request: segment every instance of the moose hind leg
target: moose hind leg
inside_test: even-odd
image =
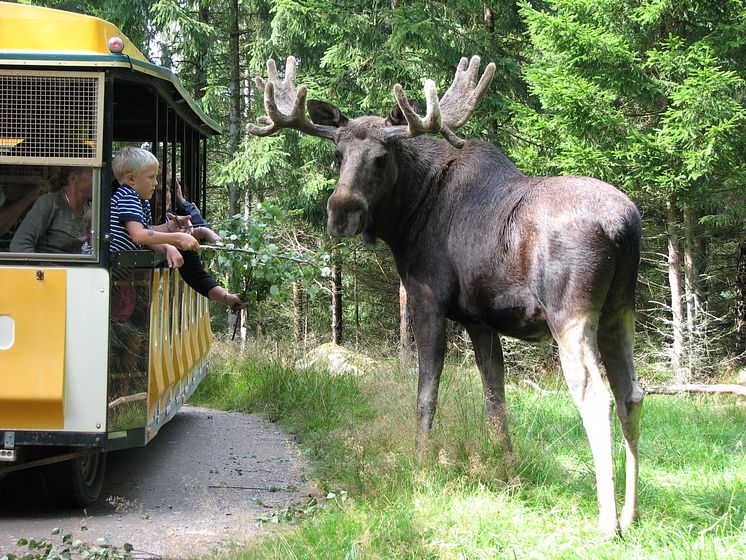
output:
[[[466,327],[471,339],[475,353],[475,359],[482,378],[485,397],[486,411],[495,429],[504,450],[509,456],[512,452],[512,445],[507,425],[507,418],[504,381],[504,365],[502,348],[498,333],[486,325],[470,325]]]
[[[625,497],[620,519],[620,525],[623,530],[628,529],[638,516],[638,446],[640,435],[640,419],[644,394],[637,380],[633,363],[634,311],[621,312],[610,318],[602,316],[598,338],[599,349],[616,403],[617,415],[620,421],[625,442]]]
[[[615,536],[619,531],[619,524],[617,519],[612,459],[611,398],[602,377],[596,340],[597,322],[597,315],[581,317],[568,321],[559,328],[555,330],[563,372],[571,395],[579,410],[589,442],[595,466],[599,513],[599,531],[608,536]]]

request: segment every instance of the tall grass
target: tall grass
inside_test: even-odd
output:
[[[391,364],[358,376],[295,369],[286,359],[222,354],[193,399],[204,405],[262,413],[296,434],[312,460],[321,490],[331,497],[304,517],[299,507],[300,522],[289,524],[236,556],[242,558],[361,558],[462,559],[470,558],[746,559],[746,412],[731,398],[648,396],[644,406],[641,454],[640,523],[619,540],[605,541],[595,532],[596,504],[592,459],[577,411],[566,393],[544,394],[518,387],[509,387],[510,426],[518,461],[510,467],[486,425],[479,376],[473,368],[450,367],[444,371],[430,457],[418,467],[413,463],[416,375]],[[623,448],[618,430],[616,434],[617,487],[623,479]]]

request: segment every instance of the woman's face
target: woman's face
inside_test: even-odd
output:
[[[90,168],[83,168],[78,171],[71,172],[68,179],[68,184],[79,193],[83,195],[87,201],[92,199],[92,188],[93,170]]]
[[[163,191],[161,186],[159,184],[154,193],[153,204],[154,220],[156,216],[160,216],[160,212],[162,211],[161,195]],[[170,189],[166,189],[166,203],[165,207],[168,211],[171,207],[171,196]],[[155,222],[158,222],[157,218]]]

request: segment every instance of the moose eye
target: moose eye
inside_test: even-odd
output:
[[[374,161],[375,166],[379,168],[384,168],[386,165],[388,161],[388,154],[383,154],[378,156],[377,156]]]

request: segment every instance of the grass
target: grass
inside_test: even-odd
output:
[[[644,407],[640,484],[641,521],[621,539],[605,541],[595,532],[596,504],[591,455],[577,411],[566,393],[543,395],[516,385],[509,389],[510,427],[519,461],[508,469],[500,449],[487,429],[482,406],[481,382],[474,368],[450,367],[444,372],[430,458],[418,468],[413,464],[416,375],[391,364],[359,376],[334,376],[324,371],[299,370],[275,358],[242,356],[219,351],[210,373],[191,401],[202,405],[264,414],[297,436],[312,462],[323,497],[311,507],[300,505],[289,523],[280,523],[270,536],[235,554],[232,558],[303,559],[492,559],[496,558],[607,559],[745,559],[746,555],[746,414],[733,397],[647,396]],[[615,451],[617,487],[623,479],[623,446],[617,429]]]

